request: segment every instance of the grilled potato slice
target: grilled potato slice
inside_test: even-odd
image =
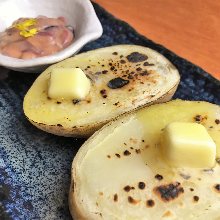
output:
[[[168,124],[175,121],[184,122],[195,122],[203,124],[217,145],[217,157],[220,158],[220,106],[204,102],[199,102],[175,100],[170,102],[150,106],[130,115],[121,118],[108,124],[98,131],[84,143],[74,159],[72,166],[72,177],[69,198],[69,203],[71,212],[74,219],[83,219],[96,220],[100,219],[111,220],[115,219],[126,220],[130,219],[135,220],[143,220],[176,219],[180,220],[189,219],[197,219],[201,220],[210,219],[215,220],[220,219],[220,161],[216,158],[216,164],[214,168],[208,170],[195,168],[174,168],[167,164],[160,154],[160,138],[164,127]]]
[[[38,77],[24,98],[24,112],[27,118],[35,125],[41,129],[54,134],[64,136],[73,136],[78,137],[89,136],[106,123],[121,115],[138,109],[144,106],[159,102],[167,101],[172,97],[178,85],[180,78],[177,70],[167,59],[157,52],[145,47],[132,45],[119,45],[95,50],[80,54],[51,66]],[[83,100],[68,100],[58,101],[53,99],[49,99],[47,93],[51,70],[57,67],[78,67],[82,69],[91,81],[92,85],[89,95]]]

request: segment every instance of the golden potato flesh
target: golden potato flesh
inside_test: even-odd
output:
[[[69,197],[71,214],[78,219],[93,219],[148,220],[169,219],[188,220],[203,220],[210,219],[215,220],[220,219],[220,163],[219,159],[220,155],[220,107],[216,105],[205,102],[199,102],[175,100],[167,103],[154,105],[143,109],[135,113],[117,120],[108,124],[92,136],[81,148],[74,159],[72,167],[72,180]],[[183,167],[175,168],[169,165],[165,161],[161,155],[160,146],[160,141],[161,135],[165,126],[173,121],[180,122],[194,122],[203,124],[217,145],[217,153],[216,164],[212,169],[192,168]]]
[[[27,118],[36,126],[44,130],[58,135],[69,136],[89,136],[104,124],[122,114],[132,111],[143,106],[158,102],[169,100],[174,93],[179,82],[179,75],[177,69],[164,57],[158,53],[148,48],[139,46],[129,45],[119,45],[95,50],[80,54],[52,66],[42,73],[36,80],[26,95],[24,101],[24,112]],[[88,96],[83,100],[64,100],[62,101],[48,98],[48,83],[52,69],[59,67],[72,68],[78,67],[82,69],[91,81],[91,89]]]

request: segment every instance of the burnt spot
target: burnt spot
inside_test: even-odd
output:
[[[145,55],[138,52],[132,52],[131,54],[126,57],[127,58],[129,62],[135,63],[144,61],[148,59],[149,58]]]
[[[123,152],[124,156],[129,156],[131,153],[127,150],[126,150]]]
[[[123,188],[125,190],[123,191],[129,192],[131,189],[132,188],[128,185]]]
[[[141,152],[141,150],[139,149],[135,149],[135,152],[138,154],[142,153]]]
[[[200,115],[196,115],[194,118],[195,121],[197,122],[201,122],[202,118],[202,116]]]
[[[150,74],[145,70],[146,71],[141,72],[140,75],[142,76],[146,76]]]
[[[58,127],[64,127],[60,124],[57,124]]]
[[[62,103],[58,101],[55,103],[60,104]]]
[[[126,77],[129,79],[133,79],[134,78],[133,75],[130,74]]]
[[[215,190],[219,193],[220,193],[220,184],[216,184],[214,187]]]
[[[125,64],[127,62],[124,60],[120,60],[121,65],[122,64]]]
[[[108,70],[104,70],[103,69],[102,74],[107,74],[108,72]]]
[[[91,103],[91,100],[87,100],[87,103]]]
[[[215,122],[217,125],[220,124],[220,120],[218,119],[216,119]]]
[[[146,185],[145,184],[144,182],[139,182],[138,184],[138,188],[142,190],[144,189]]]
[[[192,188],[190,188],[191,193],[193,191],[195,190]]]
[[[142,142],[145,142],[145,140],[142,140]]]
[[[194,118],[195,122],[200,123],[204,121],[205,120],[207,120],[207,116],[204,116],[204,117],[201,115],[196,115]]]
[[[216,161],[220,166],[220,158],[217,158]]]
[[[179,182],[175,182],[177,183],[171,183],[166,185],[162,185],[154,188],[154,192],[165,202],[168,202],[177,198],[182,194],[184,193],[184,189],[183,188]]]
[[[147,62],[143,62],[145,63],[142,65],[147,66],[154,66],[154,64],[151,64]]]
[[[121,157],[120,154],[116,153],[115,156],[119,158]]]
[[[115,193],[113,198],[114,202],[117,202],[118,200],[118,195],[116,194]]]
[[[140,201],[134,199],[133,197],[129,196],[128,197],[128,202],[135,205],[136,204]]]
[[[104,67],[106,65],[103,64],[100,66]]]
[[[155,180],[156,179],[160,181],[163,179],[163,176],[159,174],[156,174],[155,176]]]
[[[119,100],[118,102],[114,103],[115,107],[116,106],[119,104]]]
[[[109,155],[106,156],[110,159],[112,157]]]
[[[193,196],[193,200],[194,202],[198,202],[199,201],[199,197],[197,196]]]
[[[109,88],[113,89],[117,89],[122,87],[128,84],[129,82],[129,80],[126,80],[119,77],[118,77],[116,78],[115,78],[109,81],[107,85]]]
[[[89,67],[91,66],[87,66],[87,69],[91,68]]]
[[[155,204],[154,200],[151,199],[146,201],[146,206],[149,207],[153,207]]]
[[[115,70],[115,67],[113,66],[111,66],[110,70]]]
[[[109,66],[112,66],[114,64],[110,63],[109,62]]]
[[[72,102],[74,105],[79,103],[81,101],[79,99],[75,99],[73,100],[72,101]]]
[[[118,55],[118,53],[116,52],[111,53],[114,55]]]
[[[46,98],[49,100],[51,100],[51,98],[49,97]]]
[[[107,91],[105,89],[101,89],[103,90],[100,90],[100,94],[101,94],[103,98],[107,98]]]
[[[140,67],[139,67],[135,70],[140,71],[143,69]]]

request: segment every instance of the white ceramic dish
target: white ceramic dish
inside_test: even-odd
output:
[[[98,38],[102,35],[102,27],[97,17],[93,7],[89,0],[18,0],[0,0],[0,32],[4,31],[8,27],[13,24],[11,23],[20,17],[36,17],[39,15],[44,15],[50,17],[55,17],[64,16],[67,20],[68,24],[72,26],[74,30],[75,39],[73,43],[68,47],[61,51],[53,55],[27,60],[18,59],[6,56],[0,54],[0,65],[17,71],[28,72],[35,72],[40,71],[44,69],[49,65],[58,62],[71,56],[76,53],[87,43]]]

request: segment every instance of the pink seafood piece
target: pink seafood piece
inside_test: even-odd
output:
[[[18,30],[14,28],[9,28],[11,29],[8,29],[0,35],[0,48],[6,46],[7,44],[12,42],[19,41],[23,40],[23,37],[20,35]]]
[[[28,50],[30,48],[30,44],[26,41],[22,40],[23,41],[18,41],[12,42],[8,44],[4,47],[1,49],[1,53],[4,55],[5,55],[16,58],[21,58],[22,54],[23,49],[24,50]]]
[[[37,18],[37,22],[36,27],[40,30],[42,30],[48,27],[52,26],[56,26],[60,27],[65,26],[67,25],[65,19],[61,19],[61,17],[57,18],[49,18],[45,16],[38,16]]]
[[[36,48],[41,51],[41,55],[44,56],[48,55],[53,54],[60,50],[60,49],[57,45],[55,40],[53,36],[46,32],[41,32],[39,33],[33,37],[28,38],[27,41],[35,48]]]
[[[28,31],[32,29],[36,29],[38,31],[32,36],[27,36],[20,34],[23,32],[18,28],[13,26],[13,25],[22,23],[31,18],[20,18],[13,22],[12,26],[7,29],[2,33],[0,33],[0,52],[4,55],[22,59],[31,59],[43,56],[47,56],[58,52],[66,48],[73,42],[74,38],[73,31],[68,28],[66,20],[64,17],[53,18],[49,18],[45,16],[38,16],[36,19],[36,23],[30,26],[23,26],[24,31]]]
[[[21,59],[31,59],[35,58],[39,56],[39,53],[36,52],[32,50],[25,50],[22,52]]]
[[[64,48],[70,45],[73,40],[73,35],[71,31],[65,27],[50,27],[52,28],[48,28],[47,33],[51,34],[51,37],[52,35],[58,47],[63,48],[64,46]]]

